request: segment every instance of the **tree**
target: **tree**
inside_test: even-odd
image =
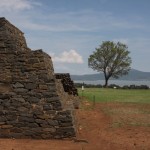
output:
[[[116,43],[109,41],[105,41],[98,47],[100,48],[96,48],[96,52],[95,50],[92,55],[89,56],[88,61],[88,66],[94,70],[95,70],[99,72],[103,72],[104,74],[105,79],[105,83],[104,87],[107,87],[108,83],[108,81],[110,78],[110,77],[118,79],[116,78],[119,78],[121,76],[128,74],[128,73],[131,68],[130,69],[131,61],[132,63],[130,56],[129,58],[129,53],[128,48],[125,44],[119,43],[121,42]]]

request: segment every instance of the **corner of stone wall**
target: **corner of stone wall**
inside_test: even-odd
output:
[[[63,105],[62,98],[57,91],[56,79],[54,73],[53,64],[50,56],[41,50],[32,51],[27,47],[25,39],[22,32],[20,30],[4,19],[0,19],[0,40],[1,38],[0,47],[0,111],[0,138],[35,138],[39,139],[60,138],[67,138],[74,137],[76,133],[75,132],[74,118],[73,109],[66,109]]]

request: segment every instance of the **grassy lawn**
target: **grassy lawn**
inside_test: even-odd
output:
[[[83,92],[82,92],[81,88],[78,88],[79,96],[84,97],[91,101],[95,98],[95,101],[98,102],[129,102],[146,103],[150,103],[150,90],[141,90],[135,89],[137,90],[125,89],[116,89],[94,88],[85,88]]]
[[[107,102],[105,103],[101,103],[101,107],[100,109],[107,115],[111,118],[112,122],[111,126],[114,127],[131,126],[135,126],[150,127],[150,90],[143,90],[119,89],[91,88],[87,88],[82,92],[81,88],[78,89],[79,95],[80,97],[81,95],[81,99],[86,102],[86,100],[90,101],[93,103],[88,102],[92,105],[86,105],[86,109],[93,109],[95,106],[93,102],[94,96],[96,102]],[[121,103],[111,103],[113,102],[123,102]]]

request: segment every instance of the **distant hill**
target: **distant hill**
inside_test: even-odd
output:
[[[133,69],[131,69],[129,73],[128,74],[128,75],[123,76],[116,80],[128,80],[132,81],[141,80],[146,80],[150,81],[150,72],[144,72]],[[79,80],[86,81],[93,81],[100,80],[104,80],[104,76],[103,73],[96,73],[98,74],[93,74],[77,75],[71,75],[72,80],[77,81],[81,81]]]

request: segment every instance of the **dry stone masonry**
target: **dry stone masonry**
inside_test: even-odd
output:
[[[74,82],[72,81],[69,73],[55,73],[56,80],[57,79],[61,79],[62,84],[65,92],[66,92],[71,95],[77,96],[78,94],[78,92],[75,86],[74,87]]]
[[[57,90],[56,81],[52,62],[50,56],[41,50],[31,51],[27,46],[26,41],[22,32],[8,21],[4,18],[0,18],[0,138],[35,138],[39,139],[58,138],[66,138],[75,136],[74,120],[73,113],[73,109],[66,109],[63,104],[63,101]]]
[[[69,73],[55,73],[55,76],[57,80],[56,82],[58,94],[61,98],[63,101],[63,103],[67,109],[69,109],[73,108],[78,109],[79,107],[79,101],[78,92],[75,86],[73,81],[72,81]]]

